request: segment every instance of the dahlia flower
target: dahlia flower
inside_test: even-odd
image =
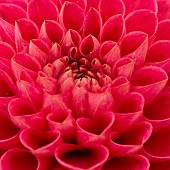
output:
[[[0,170],[109,170],[169,170],[170,166],[170,57],[170,2],[165,0],[65,0],[0,0]]]

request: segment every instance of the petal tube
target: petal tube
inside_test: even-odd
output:
[[[63,5],[60,12],[59,19],[60,24],[64,26],[66,30],[72,29],[77,31],[79,32],[82,28],[82,26],[84,18],[84,12],[82,8],[77,4],[72,2],[68,2],[66,1]],[[75,12],[72,12],[73,11]],[[77,17],[78,16],[80,17]]]
[[[105,112],[100,115],[96,115],[92,118],[94,119],[85,118],[81,118],[77,119],[76,124],[77,122],[77,140],[78,144],[85,144],[90,143],[95,144],[93,143],[104,144],[107,140],[108,136],[111,130],[113,123],[115,119],[113,112]]]
[[[147,67],[142,67],[137,71],[134,73],[131,81],[132,85],[132,91],[140,92],[144,97],[145,99],[145,104],[147,104],[154,99],[157,94],[164,88],[167,82],[168,78],[166,72],[162,69],[158,67],[152,66],[145,66]],[[140,78],[140,79],[138,78],[139,76]]]
[[[28,15],[28,18],[35,22],[39,28],[40,28],[40,27],[44,20],[57,20],[58,14],[58,9],[56,5],[55,5],[53,1],[49,0],[50,1],[42,0],[31,0],[30,2],[29,0],[28,6],[28,10],[27,8],[28,12],[27,11]]]
[[[63,144],[58,147],[55,152],[55,156],[58,162],[66,168],[71,169],[77,170],[82,169],[93,169],[95,170],[99,168],[107,159],[109,155],[107,148],[102,145],[93,145],[79,146],[71,144]]]
[[[125,11],[125,7],[123,1],[121,0],[100,0],[99,3],[99,11],[101,14],[103,21],[104,22],[109,18],[112,16],[117,15],[115,14],[120,14],[124,15]]]
[[[130,156],[114,157],[110,159],[106,162],[102,168],[102,170],[111,170],[109,169],[116,170],[130,170],[128,169],[135,170],[149,170],[149,163],[148,159],[141,155],[134,155]]]
[[[37,170],[37,169],[39,165],[39,163],[37,159],[34,155],[27,151],[28,150],[18,148],[14,148],[14,149],[9,150],[3,154],[2,158],[1,156],[0,165],[2,169],[10,170],[8,169],[19,170],[24,170],[22,169],[29,170]]]
[[[138,153],[136,152],[140,151],[143,146],[143,144],[147,141],[150,136],[152,132],[152,126],[149,122],[145,121],[141,122],[140,122],[131,127],[130,129],[125,132],[121,134],[118,134],[118,132],[114,131],[110,134],[110,137],[108,142],[106,145],[109,150],[109,151],[112,156],[121,156],[128,155],[134,153]]]

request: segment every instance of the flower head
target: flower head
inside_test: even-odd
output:
[[[169,2],[165,0],[147,0],[143,1],[131,0],[97,0],[93,1],[87,0],[0,0],[0,7],[0,157],[0,166],[2,170],[9,170],[13,169],[20,170],[32,170],[70,169],[74,170],[87,169],[95,170],[120,169],[143,170],[168,169],[170,165],[170,149],[169,145],[170,139],[169,135],[170,129],[170,89],[169,85],[170,67],[170,38],[169,34],[170,24],[169,14],[170,8]]]

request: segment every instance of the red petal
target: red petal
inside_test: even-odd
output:
[[[155,33],[157,29],[158,23],[157,17],[155,13],[152,11],[144,9],[140,9],[142,10],[137,10],[129,14],[125,19],[126,24],[126,28],[127,32],[137,31],[141,31],[146,32],[144,33],[148,34],[148,36],[149,38],[153,36]]]
[[[50,46],[54,43],[60,43],[62,41],[64,34],[63,28],[60,26],[58,22],[51,20],[47,20],[45,21],[44,21],[41,27],[40,32],[40,36],[39,34],[40,39],[41,39],[48,43],[49,47]]]
[[[83,35],[86,36],[90,34],[96,37],[97,38],[100,32],[102,25],[102,20],[100,14],[96,9],[92,8],[90,8],[87,13],[85,17],[85,19],[83,25]]]
[[[139,70],[135,72],[132,78],[132,82],[131,80],[132,86],[132,91],[136,91],[141,93],[144,96],[145,100],[145,104],[147,104],[154,99],[157,94],[164,88],[166,84],[168,79],[167,75],[165,71],[158,67],[153,66],[149,66],[147,67],[143,67],[139,69]],[[140,80],[139,78],[140,76]]]
[[[114,15],[119,14],[120,14],[124,15],[125,11],[125,7],[123,1],[121,0],[100,0],[99,3],[99,11],[101,14],[103,21],[104,22],[109,18]]]
[[[55,5],[53,1],[49,0],[50,1],[42,0],[31,0],[28,5],[28,15],[29,19],[30,19],[36,23],[39,28],[44,21],[45,20],[57,20],[58,16],[58,9],[56,5]]]
[[[153,162],[150,163],[150,170],[160,170],[164,169],[165,170],[169,170],[170,165],[170,161],[169,160],[167,161]]]
[[[115,15],[111,17],[110,17],[103,26],[100,34],[100,41],[103,42],[109,40],[113,41],[118,42],[125,32],[125,23],[123,18],[122,15]]]
[[[58,59],[59,58],[61,58],[61,48],[59,44],[55,43],[54,43],[49,52],[49,54],[50,58],[49,63],[51,63]]]
[[[21,18],[27,18],[26,13],[23,9],[23,8],[20,7],[16,5],[12,4],[7,4],[5,3],[3,4],[4,3],[0,4],[0,17],[2,18],[6,21],[13,25],[14,25],[15,21]]]
[[[79,32],[81,30],[84,19],[84,14],[83,10],[80,6],[75,3],[71,2],[67,2],[67,0],[63,5],[61,11],[60,10],[59,20],[60,24],[62,24],[65,28],[67,30],[71,29],[75,30]],[[75,12],[72,12],[73,11]],[[77,17],[78,16],[80,17]]]
[[[55,152],[55,156],[58,162],[66,168],[69,169],[79,170],[80,169],[96,169],[100,167],[107,159],[109,155],[107,148],[101,145],[96,145],[78,146],[71,144],[63,144],[58,147]]]

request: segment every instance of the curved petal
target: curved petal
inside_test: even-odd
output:
[[[125,11],[125,7],[123,1],[121,0],[100,0],[99,3],[99,11],[101,14],[103,21],[104,22],[109,18],[112,16],[117,15],[115,14],[120,14],[124,15]]]
[[[152,101],[159,92],[164,88],[166,84],[168,79],[167,75],[165,71],[158,67],[152,66],[146,66],[141,68],[134,73],[131,81],[132,85],[132,91],[140,92],[144,97],[145,99],[145,104],[147,104]],[[140,80],[139,78],[140,76]]]
[[[53,1],[49,0],[50,1],[42,0],[30,0],[28,6],[27,11],[29,19],[30,19],[36,23],[39,28],[40,28],[40,27],[44,20],[57,20],[58,16],[58,9],[56,5],[55,5]]]
[[[77,170],[82,169],[96,169],[100,167],[107,159],[109,155],[107,148],[101,145],[94,145],[78,146],[71,144],[63,144],[58,147],[55,152],[55,156],[58,162],[66,168]]]
[[[92,119],[86,118],[81,118],[77,119],[76,124],[77,122],[77,141],[79,145],[83,144],[83,145],[88,143],[88,144],[90,143],[95,144],[93,143],[103,144],[107,141],[108,137],[115,119],[113,112],[105,112],[99,115],[95,115]]]
[[[68,2],[66,1],[63,5],[60,11],[59,20],[60,24],[64,26],[66,30],[72,29],[77,31],[79,32],[82,28],[83,23],[84,19],[84,12],[82,8],[77,4],[72,2]],[[75,12],[72,12],[73,11]],[[80,17],[77,17],[78,16]]]
[[[83,25],[83,36],[86,36],[90,34],[96,37],[97,39],[100,32],[102,25],[102,20],[99,12],[94,8],[90,8],[87,13],[85,17],[85,19]]]
[[[118,14],[119,15],[115,15],[109,18],[105,23],[102,28],[100,35],[100,41],[103,42],[109,40],[117,42],[119,41],[125,32],[125,23],[124,19],[122,15]]]
[[[149,163],[148,159],[141,155],[134,155],[130,156],[114,157],[110,159],[106,162],[102,168],[102,170],[108,170],[112,169],[117,170],[130,170],[128,169],[135,170],[149,170],[150,163]]]

